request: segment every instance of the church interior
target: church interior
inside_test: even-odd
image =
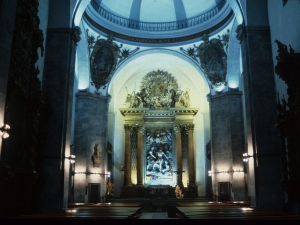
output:
[[[0,202],[3,207],[0,216],[14,216],[68,209],[75,204],[92,204],[134,199],[167,199],[193,201],[204,199],[213,203],[224,202],[249,202],[249,207],[266,210],[283,211],[300,215],[300,26],[300,0],[294,0],[73,0],[0,0]]]

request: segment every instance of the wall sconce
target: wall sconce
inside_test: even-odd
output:
[[[240,170],[235,169],[234,170],[222,171],[208,171],[208,176],[212,176],[212,174],[225,173],[242,173],[245,171],[242,169],[238,169]]]
[[[78,174],[94,175],[104,175],[108,177],[109,179],[110,177],[111,172],[110,174],[110,172],[106,173],[92,172],[74,172],[73,175]]]
[[[68,157],[66,157],[67,160],[68,158],[71,164],[75,163],[75,160],[76,156],[75,155],[71,155]]]
[[[3,124],[0,128],[0,135],[5,139],[9,137],[9,135],[8,131],[10,128],[11,127],[7,124]]]
[[[243,162],[248,162],[249,158],[252,157],[254,156],[252,156],[247,153],[243,153]]]

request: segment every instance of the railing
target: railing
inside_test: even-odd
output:
[[[191,18],[183,20],[170,22],[145,22],[141,21],[133,20],[117,15],[102,7],[94,0],[92,0],[91,3],[92,7],[97,11],[99,15],[113,23],[121,26],[139,30],[152,31],[166,31],[177,30],[198,25],[210,19],[216,15],[224,6],[226,2],[226,0],[221,1],[218,5],[211,9],[201,14]]]

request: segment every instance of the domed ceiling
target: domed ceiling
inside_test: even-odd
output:
[[[97,0],[98,4],[105,9],[119,16],[133,20],[147,22],[171,22],[191,18],[199,15],[212,9],[218,5],[222,0],[215,0],[211,1],[205,0],[124,0],[120,1],[104,0]]]
[[[170,42],[170,40],[163,40],[168,38],[178,38],[183,37],[187,40],[195,39],[200,37],[205,33],[209,33],[216,32],[226,26],[233,17],[233,13],[227,1],[225,0],[92,0],[84,14],[85,21],[92,27],[101,32],[106,33],[113,33],[115,37],[123,39],[127,41],[131,38],[142,38],[131,40],[134,42],[140,42],[145,43],[147,39],[158,39],[152,43],[158,43],[159,39],[164,43]],[[173,42],[181,42],[184,40],[178,39],[174,39]]]

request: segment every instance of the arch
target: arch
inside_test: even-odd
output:
[[[240,67],[241,62],[240,61],[240,49],[241,47],[239,41],[235,36],[236,36],[236,32],[235,31],[238,25],[239,25],[237,19],[235,19],[233,24],[232,27],[230,35],[228,51],[227,64],[227,79],[228,87],[234,89],[239,87]]]
[[[78,79],[78,90],[88,90],[90,86],[90,76],[89,59],[89,55],[87,43],[87,36],[85,30],[84,23],[81,22],[79,25],[81,30],[84,31],[81,35],[81,40],[82,41],[78,42],[76,51],[77,55],[78,74],[77,73]]]
[[[79,26],[82,16],[86,8],[90,2],[92,0],[77,0],[77,1],[74,7],[73,16],[73,23],[75,26]]]
[[[240,24],[244,24],[245,23],[245,19],[243,10],[242,5],[240,0],[228,0],[228,2],[232,9],[235,15],[238,25]]]
[[[204,81],[205,81],[207,88],[209,88],[209,82],[207,78],[204,74],[204,73],[200,67],[199,63],[196,62],[185,55],[179,52],[173,50],[167,49],[153,48],[155,49],[149,49],[142,51],[139,52],[128,59],[126,61],[122,62],[120,66],[118,67],[109,83],[108,82],[107,93],[105,94],[109,94],[111,89],[111,86],[114,81],[122,69],[126,67],[128,64],[137,59],[143,56],[145,56],[155,54],[164,54],[172,56],[170,57],[175,57],[186,62],[196,70]]]

